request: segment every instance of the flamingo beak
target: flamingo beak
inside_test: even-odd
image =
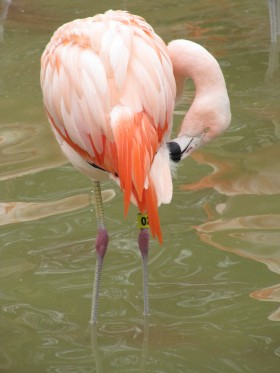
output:
[[[168,144],[169,151],[170,157],[171,160],[176,163],[190,155],[193,151],[197,149],[203,142],[202,141],[203,134],[200,136],[195,136],[191,137],[187,136],[181,136],[176,138],[170,142]]]

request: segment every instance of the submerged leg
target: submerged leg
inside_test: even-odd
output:
[[[108,243],[108,235],[107,230],[105,226],[104,219],[104,215],[102,199],[100,184],[98,181],[94,181],[93,184],[95,200],[96,215],[97,219],[98,227],[98,232],[95,245],[96,251],[96,265],[94,282],[93,287],[92,305],[91,318],[90,323],[97,323],[98,306],[98,302],[100,283],[101,274],[103,262],[104,257],[107,249]]]
[[[148,284],[148,261],[149,239],[149,229],[147,228],[141,228],[139,233],[138,242],[139,248],[142,256],[143,266],[143,286],[144,308],[144,315],[148,315],[149,313],[149,305]]]

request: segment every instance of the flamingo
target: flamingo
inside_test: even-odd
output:
[[[216,59],[200,45],[186,40],[175,40],[166,45],[149,24],[142,18],[124,11],[110,11],[92,17],[72,21],[61,26],[54,34],[42,55],[40,79],[45,110],[55,137],[71,163],[78,169],[92,179],[96,203],[96,213],[98,228],[95,244],[96,254],[96,267],[92,302],[91,323],[96,323],[101,271],[104,257],[108,244],[108,233],[106,228],[102,200],[100,182],[109,178],[113,179],[124,193],[124,215],[126,215],[131,201],[139,208],[141,222],[138,243],[143,263],[144,315],[149,315],[148,290],[148,270],[149,232],[162,243],[162,233],[157,209],[162,203],[169,204],[172,196],[171,162],[178,162],[183,159],[199,146],[208,142],[223,132],[229,125],[231,119],[230,106],[224,77]],[[171,142],[172,118],[175,103],[182,95],[185,78],[192,78],[196,88],[195,98],[184,119],[177,137]]]

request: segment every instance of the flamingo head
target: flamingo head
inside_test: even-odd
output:
[[[213,140],[224,132],[228,127],[231,121],[230,103],[226,89],[222,89],[215,94],[205,96],[200,98],[196,97],[184,119],[178,135],[176,138],[168,143],[170,158],[173,162],[178,162],[188,156],[199,147]]]
[[[190,155],[197,148],[204,143],[203,138],[208,131],[207,127],[200,135],[196,136],[190,136],[184,135],[176,138],[169,142],[168,144],[170,159],[174,162],[176,163]]]

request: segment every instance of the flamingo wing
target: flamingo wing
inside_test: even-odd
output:
[[[120,11],[109,11],[104,14],[82,20],[77,20],[64,25],[56,31],[42,56],[41,63],[41,83],[46,111],[56,137],[67,144],[67,148],[73,150],[73,157],[79,156],[82,160],[110,173],[118,182],[124,193],[124,206],[126,215],[131,199],[135,201],[141,212],[147,211],[152,234],[162,240],[158,214],[158,205],[171,199],[172,185],[167,156],[163,150],[172,126],[172,116],[175,94],[175,83],[171,64],[165,44],[142,18]],[[162,164],[165,172],[153,170],[153,164]],[[166,194],[163,187],[166,183]]]

